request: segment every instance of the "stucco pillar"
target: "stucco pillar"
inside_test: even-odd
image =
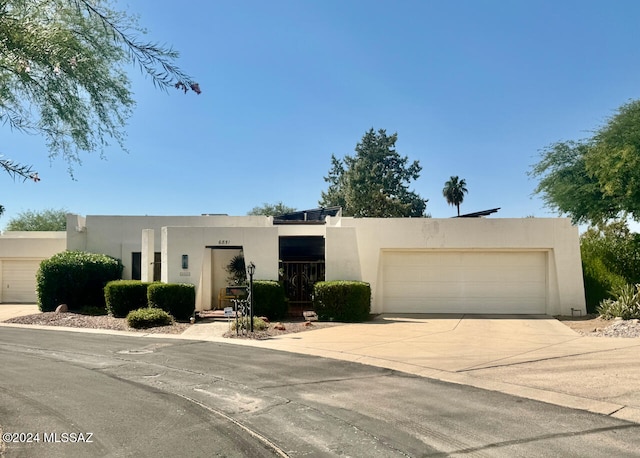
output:
[[[212,250],[204,247],[202,257],[202,266],[200,276],[196,288],[196,310],[200,311],[203,310],[210,310],[215,308],[212,303]]]
[[[142,229],[142,241],[141,245],[142,249],[141,254],[141,280],[144,282],[152,282],[154,279],[154,229]]]

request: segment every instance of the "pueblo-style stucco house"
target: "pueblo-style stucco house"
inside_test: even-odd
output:
[[[360,218],[342,217],[339,207],[298,212],[280,217],[211,215],[195,216],[67,216],[66,248],[106,254],[121,259],[124,265],[123,278],[190,283],[196,285],[198,310],[218,308],[220,290],[227,286],[227,266],[232,258],[241,253],[256,266],[254,280],[283,280],[289,300],[290,311],[296,313],[310,307],[312,284],[321,280],[357,280],[371,283],[373,313],[473,313],[570,315],[577,311],[585,312],[585,304],[578,231],[566,218],[529,218],[517,219],[495,218]]]

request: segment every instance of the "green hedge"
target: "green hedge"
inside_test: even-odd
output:
[[[364,282],[348,281],[328,281],[326,282],[317,282],[314,287],[314,308],[320,320],[332,320],[346,322],[358,322],[365,321],[369,318],[371,302],[371,292],[370,285]]]
[[[178,320],[187,320],[195,313],[195,286],[190,284],[176,284],[154,283],[148,286],[147,295],[148,303],[149,307],[154,307],[159,308],[167,312]]]
[[[104,292],[107,312],[114,317],[126,317],[129,312],[141,308],[148,306],[147,289],[151,283],[137,280],[118,280],[107,283],[105,287]]]
[[[254,308],[254,315],[259,316],[266,316],[270,321],[282,319],[287,315],[287,305],[285,299],[285,292],[283,286],[276,281],[259,280],[253,282]]]
[[[160,326],[169,325],[174,321],[168,313],[163,310],[155,308],[142,308],[140,309],[134,310],[128,313],[126,317],[127,323],[134,328],[146,328]]]
[[[42,261],[36,277],[37,283],[38,305],[42,312],[53,311],[59,304],[66,304],[70,310],[79,310],[87,306],[105,308],[104,286],[110,281],[121,278],[123,266],[120,260],[103,254],[98,254],[79,251],[66,251],[57,254],[46,260]]]

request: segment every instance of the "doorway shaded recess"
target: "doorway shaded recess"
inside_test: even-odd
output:
[[[142,276],[142,252],[131,252],[131,280],[141,280]],[[161,280],[161,252],[154,252],[153,271],[153,282]]]
[[[289,303],[288,314],[293,317],[301,317],[303,311],[313,309],[312,295],[315,283],[325,279],[325,239],[321,236],[285,236],[279,238],[279,267],[280,281],[285,289],[285,293]]]

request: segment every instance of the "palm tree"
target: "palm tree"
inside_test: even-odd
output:
[[[449,180],[445,182],[445,186],[443,189],[443,195],[447,201],[448,204],[457,206],[457,213],[460,217],[460,205],[463,201],[464,197],[464,194],[469,192],[467,191],[465,179],[459,180],[459,176],[451,176]]]

